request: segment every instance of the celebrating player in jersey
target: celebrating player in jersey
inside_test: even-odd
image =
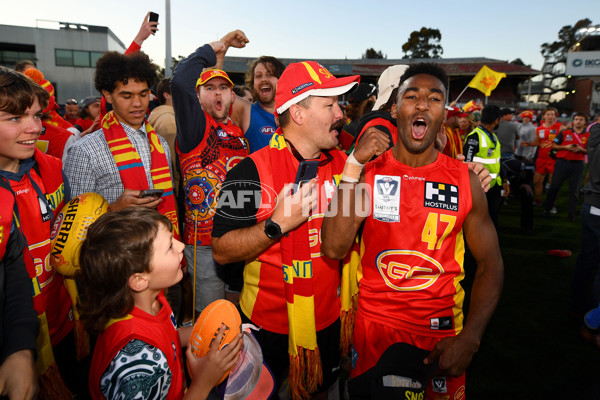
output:
[[[375,132],[361,139],[370,141],[371,146],[361,146],[347,161],[338,192],[331,203],[337,206],[337,212],[325,217],[322,230],[322,252],[328,257],[340,259],[346,255],[360,226],[364,223],[361,247],[360,291],[353,340],[353,366],[349,389],[354,397],[373,397],[373,385],[384,385],[379,393],[403,388],[398,385],[405,371],[387,369],[382,363],[389,349],[398,349],[396,343],[406,343],[425,350],[425,355],[407,369],[422,369],[437,364],[431,384],[427,386],[427,399],[442,395],[454,399],[464,393],[465,370],[479,347],[484,330],[499,300],[503,279],[503,266],[496,233],[487,211],[485,197],[478,179],[464,164],[441,154],[433,146],[444,119],[447,80],[444,71],[432,64],[417,64],[408,68],[400,80],[396,116],[398,139],[394,147],[373,161],[368,163],[372,156],[387,148],[385,135]],[[473,284],[468,319],[463,323],[464,291],[460,284],[464,276],[464,245],[463,232],[478,266]],[[402,364],[403,358],[397,358],[397,365]]]

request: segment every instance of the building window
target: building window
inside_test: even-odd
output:
[[[12,68],[16,62],[26,59],[35,62],[36,60],[35,50],[35,46],[0,42],[0,65],[5,66]]]
[[[70,50],[62,50],[56,49],[55,51],[56,65],[59,66],[73,66],[73,52]]]
[[[55,57],[57,66],[89,67],[95,67],[97,60],[105,53],[94,51],[68,50],[62,49],[55,49]]]
[[[104,55],[104,52],[98,52],[92,51],[91,53],[90,51],[90,56],[91,66],[94,67],[96,66],[96,61]]]

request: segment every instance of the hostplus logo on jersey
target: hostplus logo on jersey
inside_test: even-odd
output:
[[[450,211],[458,211],[459,198],[458,187],[450,184],[426,181],[425,186],[424,207],[437,208]]]

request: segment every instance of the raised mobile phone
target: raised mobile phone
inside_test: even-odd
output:
[[[300,162],[300,163],[298,168],[294,186],[293,193],[297,192],[303,184],[309,181],[317,176],[317,173],[319,164],[319,160],[304,160]]]
[[[156,197],[154,199],[158,199],[163,195],[164,191],[163,189],[145,189],[147,190],[143,190],[139,193],[138,198]]]
[[[150,12],[149,21],[150,22],[158,22],[159,14],[152,12]],[[154,32],[156,32],[156,29],[153,29]]]

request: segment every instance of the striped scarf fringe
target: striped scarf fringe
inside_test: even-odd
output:
[[[318,386],[322,384],[323,379],[322,366],[320,360],[320,352],[318,347],[312,350],[297,346],[297,355],[289,354],[290,370],[288,376],[288,382],[290,390],[290,395],[293,400],[310,399],[312,393],[316,392]]]

